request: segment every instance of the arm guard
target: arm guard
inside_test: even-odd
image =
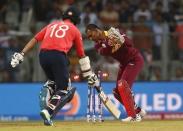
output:
[[[84,78],[85,76],[85,78],[93,74],[93,73],[91,69],[90,61],[88,56],[86,56],[82,58],[79,60],[80,67]]]

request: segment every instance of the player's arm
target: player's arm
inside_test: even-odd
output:
[[[77,30],[76,35],[74,41],[75,46],[78,58],[79,57],[80,58],[85,57],[85,55],[83,43],[81,33],[80,34],[79,30]]]
[[[11,62],[11,66],[14,68],[15,67],[22,62],[23,62],[24,58],[24,55],[28,53],[26,52],[29,52],[35,45],[38,41],[42,41],[44,37],[46,31],[46,27],[44,28],[40,31],[40,32],[36,34],[36,36],[31,39],[25,46],[21,52],[15,52],[12,57]]]
[[[96,43],[94,48],[95,48],[98,53],[102,55],[106,56],[111,54],[112,47],[110,46],[105,42],[106,43]]]
[[[89,57],[85,55],[84,50],[84,48],[82,38],[80,33],[79,30],[75,38],[75,46],[77,51],[77,55],[78,55],[80,59],[79,60],[80,67],[82,72],[83,77],[88,79],[88,84],[93,87],[99,84],[99,81],[96,75],[92,70],[91,68],[90,61]]]
[[[74,41],[74,42],[76,49],[77,54],[80,59],[79,60],[80,67],[82,72],[83,77],[86,78],[92,74],[91,66],[90,65],[90,61],[89,57],[85,55],[83,43],[81,33],[80,34],[79,30],[76,31],[76,35]]]
[[[31,50],[35,45],[37,42],[38,41],[34,38],[32,38],[26,45],[21,52],[21,53],[26,54],[27,54],[27,52]]]
[[[113,27],[112,27],[107,31],[105,31],[105,35],[107,36],[108,40],[108,44],[111,46],[115,46],[117,44],[123,45],[125,41],[124,35],[121,34],[119,30],[120,29],[117,29]]]
[[[38,41],[42,41],[44,37],[46,32],[47,26],[45,27],[39,32],[34,36],[35,37],[31,39],[26,45],[21,52],[25,54],[27,54],[27,52],[28,52],[35,46]]]

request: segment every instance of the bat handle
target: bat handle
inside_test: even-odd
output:
[[[101,92],[101,87],[99,86],[95,86],[96,91],[99,93]]]
[[[102,76],[102,71],[99,70],[97,73],[97,76],[99,80],[99,86],[97,87],[95,87],[97,91],[97,92],[101,92],[101,88],[102,90],[101,86]]]
[[[101,86],[102,75],[102,71],[99,70],[97,74],[98,80],[99,78],[100,86]]]

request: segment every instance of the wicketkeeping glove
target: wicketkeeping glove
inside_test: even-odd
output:
[[[14,68],[15,67],[22,62],[23,62],[24,58],[24,54],[23,53],[19,53],[15,52],[12,57],[11,60],[11,66]]]
[[[114,44],[117,43],[122,45],[123,44],[125,40],[124,35],[121,35],[119,30],[112,27],[107,31],[108,33],[108,38],[115,43],[110,42],[110,44]]]
[[[96,87],[100,86],[99,80],[96,74],[93,73],[93,74],[88,77],[88,85],[91,87],[93,87],[98,86]]]

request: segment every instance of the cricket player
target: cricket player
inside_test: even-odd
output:
[[[76,26],[80,21],[80,14],[78,10],[73,6],[71,6],[63,13],[62,20],[55,21],[51,23],[46,26],[31,39],[20,53],[15,52],[11,60],[11,66],[14,68],[24,60],[24,56],[38,43],[36,42],[41,42],[39,56],[40,64],[46,75],[48,79],[41,90],[40,95],[40,103],[41,109],[40,114],[44,121],[44,125],[53,125],[52,120],[58,111],[67,103],[73,98],[75,92],[75,88],[68,89],[68,82],[69,78],[68,63],[67,54],[73,45],[75,46],[79,58],[79,62],[83,76],[86,78],[92,79],[93,76],[95,76],[91,69],[89,57],[85,55],[83,46],[82,37],[80,32]],[[91,85],[93,85],[96,83],[87,82]]]
[[[100,54],[106,56],[110,56],[118,61],[120,64],[119,70],[117,78],[116,86],[113,90],[114,97],[122,104],[124,105],[128,117],[124,119],[121,120],[125,122],[136,121],[141,121],[143,116],[145,116],[146,112],[135,104],[134,99],[132,93],[132,86],[137,76],[143,67],[144,61],[142,56],[137,49],[134,48],[133,45],[132,41],[124,34],[120,34],[119,30],[112,27],[107,31],[100,29],[97,25],[93,24],[89,24],[86,28],[86,33],[88,38],[93,41],[96,42],[95,47],[96,51]]]

